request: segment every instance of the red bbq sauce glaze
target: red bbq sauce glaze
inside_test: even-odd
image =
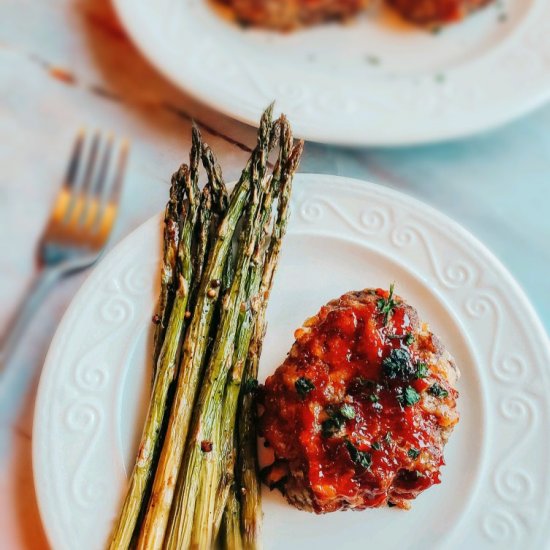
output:
[[[398,10],[403,17],[408,20],[416,23],[425,24],[443,24],[457,22],[463,19],[470,13],[483,7],[488,4],[494,2],[494,0],[388,0],[388,3]]]
[[[276,467],[267,470],[267,482],[281,489],[293,504],[321,513],[350,508],[357,509],[393,504],[406,508],[410,499],[440,480],[440,467],[443,463],[444,433],[459,421],[454,406],[457,394],[437,364],[431,365],[425,359],[437,357],[438,344],[429,332],[422,332],[416,311],[386,291],[378,289],[347,294],[321,308],[320,312],[295,333],[296,341],[286,360],[266,382],[260,397],[264,407],[259,427],[276,457]],[[389,300],[394,304],[388,313],[384,312]]]

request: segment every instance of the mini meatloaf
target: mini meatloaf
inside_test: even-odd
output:
[[[283,364],[266,381],[260,393],[260,432],[274,452],[274,463],[263,470],[264,480],[271,488],[278,488],[290,503],[301,509],[321,513],[350,509],[357,510],[388,505],[409,508],[411,500],[430,486],[440,483],[440,468],[444,464],[443,449],[459,417],[455,407],[458,393],[455,387],[459,374],[452,358],[435,335],[420,321],[416,310],[393,294],[393,287],[388,291],[370,289],[348,293],[322,307],[320,311],[295,332],[296,340]]]
[[[492,2],[494,0],[388,0],[388,3],[394,7],[404,18],[413,22],[421,24],[443,24],[450,23],[461,20],[471,12],[476,10]]]
[[[310,25],[330,20],[340,20],[352,17],[365,7],[368,0],[225,0],[225,3],[229,4],[238,20],[244,24],[282,30],[290,30],[297,27]]]
[[[310,25],[332,20],[341,20],[350,18],[362,11],[368,6],[376,3],[369,0],[219,0],[231,8],[236,18],[243,24],[281,30],[291,30],[298,27]],[[495,0],[387,0],[387,3],[395,8],[403,18],[415,23],[431,25],[436,24],[444,24],[458,21],[471,12],[490,3]]]

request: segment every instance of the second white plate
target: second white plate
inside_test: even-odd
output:
[[[396,22],[390,17],[361,17],[351,25],[331,24],[285,34],[243,29],[219,17],[208,0],[113,0],[119,16],[129,34],[145,56],[170,80],[213,108],[255,126],[263,109],[275,99],[280,110],[288,115],[298,136],[320,142],[359,145],[394,145],[420,143],[460,137],[497,126],[534,108],[550,97],[550,3],[546,0],[501,0],[464,21],[435,34]]]
[[[269,325],[259,372],[262,380],[281,363],[293,340],[293,330],[325,302],[349,290],[388,285],[395,280],[399,294],[413,304],[454,355],[461,370],[459,409],[462,418],[446,449],[442,483],[419,496],[410,512],[382,509],[317,516],[293,509],[278,494],[264,492],[264,548],[354,549],[368,544],[380,548],[542,548],[550,535],[549,506],[550,355],[546,335],[524,295],[498,261],[467,232],[431,208],[404,195],[369,183],[330,176],[298,175],[295,182],[292,217],[268,313]],[[149,221],[123,241],[100,264],[73,300],[52,342],[39,387],[33,437],[33,462],[40,509],[52,548],[90,550],[103,549],[125,491],[127,471],[132,467],[150,387],[151,317],[155,307],[161,245],[161,216]]]

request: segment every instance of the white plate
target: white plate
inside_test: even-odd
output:
[[[517,548],[542,548],[550,534],[549,508],[550,354],[547,338],[524,294],[497,260],[466,231],[431,208],[404,195],[372,184],[330,176],[300,175],[296,178],[291,222],[268,313],[269,324],[259,378],[264,379],[282,361],[293,340],[292,331],[325,302],[349,290],[396,283],[398,292],[415,305],[456,358],[463,375],[459,383],[461,420],[447,448],[442,484],[421,495],[407,514],[394,508],[316,516],[295,510],[274,493],[264,495],[264,548],[356,548],[362,540],[380,548]],[[42,375],[36,407],[33,441],[34,472],[41,514],[52,546],[57,549],[102,550],[125,491],[126,473],[131,467],[150,387],[151,316],[155,307],[160,253],[161,218],[156,216],[130,235],[103,260],[74,299],[55,336]]]
[[[257,125],[260,113],[274,99],[277,107],[288,115],[299,137],[321,142],[358,145],[392,145],[420,143],[460,137],[500,125],[540,105],[550,97],[550,2],[546,0],[501,0],[462,22],[435,35],[415,27],[391,24],[391,17],[363,16],[350,25],[331,24],[286,34],[242,29],[219,16],[206,0],[113,0],[120,19],[139,49],[167,78],[213,108],[252,125]]]

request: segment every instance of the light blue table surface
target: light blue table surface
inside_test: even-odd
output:
[[[548,333],[550,329],[550,106],[546,106],[519,121],[489,133],[455,142],[397,149],[344,149],[308,143],[302,167],[302,171],[328,173],[365,179],[394,188],[432,205],[465,227],[487,246],[504,264],[524,289],[542,320]]]

